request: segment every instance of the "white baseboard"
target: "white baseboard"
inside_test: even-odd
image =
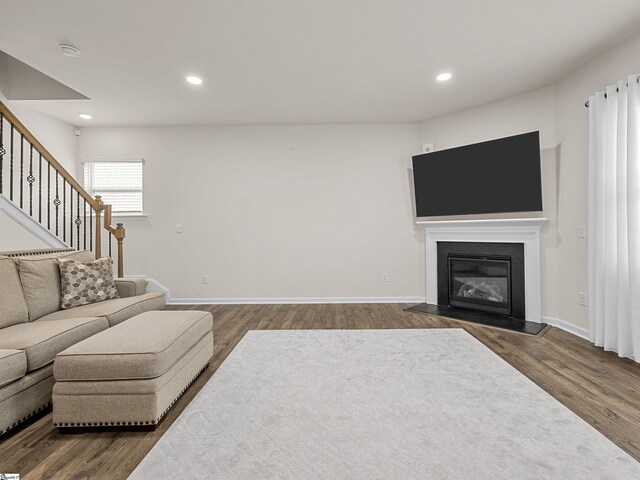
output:
[[[354,303],[358,304],[367,303],[421,303],[425,302],[425,297],[304,297],[282,298],[168,298],[167,304],[187,304],[191,305],[212,304],[343,304]]]
[[[124,275],[128,278],[145,278],[147,281],[147,291],[161,292],[165,294],[167,304],[184,305],[251,304],[343,304],[354,303],[358,304],[367,303],[423,303],[426,301],[425,297],[317,297],[297,297],[275,298],[173,298],[169,289],[153,278],[149,278],[143,275]]]
[[[560,319],[554,317],[542,316],[542,321],[550,325],[564,330],[568,332],[584,339],[589,340],[589,333],[587,329],[572,324]]]

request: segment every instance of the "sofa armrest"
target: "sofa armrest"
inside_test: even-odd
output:
[[[146,292],[147,281],[143,278],[116,278],[115,281],[116,286],[119,296],[123,298],[136,296],[145,294]]]

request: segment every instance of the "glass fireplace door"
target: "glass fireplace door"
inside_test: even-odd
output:
[[[448,260],[449,278],[449,304],[453,306],[491,312],[504,315],[511,316],[511,300],[510,296],[511,282],[511,267],[509,259],[501,259],[482,257],[463,257],[449,256]]]

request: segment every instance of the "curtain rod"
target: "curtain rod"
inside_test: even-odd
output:
[[[589,100],[587,100],[584,105],[587,109],[589,106]],[[636,83],[640,83],[640,76],[636,78]],[[606,92],[605,91],[604,97],[606,100],[607,96]],[[619,88],[617,86],[616,91],[617,92],[619,92]],[[625,84],[628,86],[628,83]]]

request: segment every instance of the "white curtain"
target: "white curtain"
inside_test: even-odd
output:
[[[589,100],[589,305],[590,339],[596,345],[640,362],[640,85],[637,74],[592,96]]]

